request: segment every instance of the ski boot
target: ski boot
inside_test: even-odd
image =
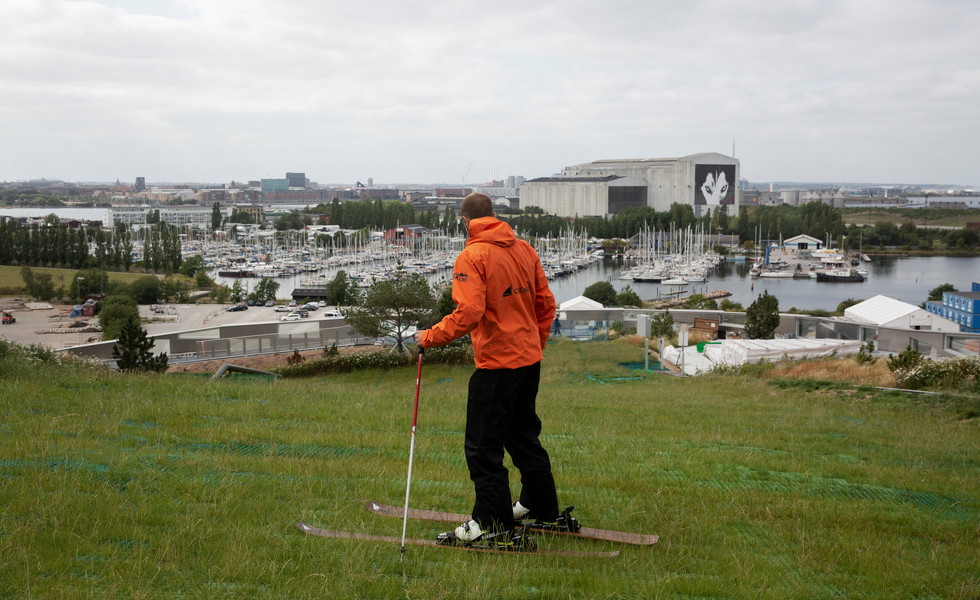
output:
[[[574,533],[580,530],[581,526],[575,517],[571,516],[572,509],[573,511],[575,506],[569,506],[560,513],[556,520],[552,521],[546,521],[538,519],[534,519],[523,522],[533,529],[545,531],[562,531]]]
[[[475,549],[488,550],[531,552],[536,551],[537,545],[527,533],[527,527],[509,531],[484,531],[475,520],[470,520],[457,527],[452,531],[439,534],[436,539],[436,543],[442,545],[458,546]]]

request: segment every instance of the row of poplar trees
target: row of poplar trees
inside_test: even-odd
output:
[[[66,224],[54,222],[27,225],[14,220],[0,221],[0,265],[9,265],[79,269],[97,267],[112,270],[129,271],[133,264],[134,242],[131,231],[125,228],[107,231],[98,228],[70,227]],[[182,259],[178,228],[161,223],[143,232],[143,265],[148,271],[170,273],[178,272]]]

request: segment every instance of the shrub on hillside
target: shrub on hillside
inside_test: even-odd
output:
[[[28,361],[51,364],[58,364],[58,354],[52,350],[40,344],[23,345],[0,338],[0,361],[6,360],[17,361]]]
[[[875,346],[874,342],[869,340],[868,342],[860,347],[859,352],[855,355],[855,359],[858,364],[873,364],[877,362],[877,358],[872,354],[875,350]]]
[[[913,349],[909,346],[903,351],[897,355],[891,356],[887,359],[887,368],[891,371],[898,377],[899,373],[908,371],[918,366],[924,359],[921,353]]]
[[[901,368],[892,369],[899,387],[910,389],[959,390],[976,393],[980,391],[980,357],[976,356],[943,361],[936,361],[924,359],[916,363],[911,363]]]

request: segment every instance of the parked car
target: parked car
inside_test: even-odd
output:
[[[229,312],[233,312],[244,311],[248,309],[248,306],[245,304],[238,304],[236,305],[231,307],[227,309]]]
[[[309,311],[316,311],[318,307],[317,303],[315,302],[310,302],[300,307],[303,309]]]
[[[288,305],[291,308],[295,307],[297,306],[297,302],[294,298],[294,300],[291,300]]]
[[[402,343],[407,346],[413,345],[415,344],[414,335],[417,331],[416,327],[409,326],[402,334],[403,336]],[[392,334],[383,336],[376,339],[374,345],[383,346],[387,347],[396,345],[397,340],[396,336]]]
[[[339,311],[335,310],[330,310],[323,313],[323,318],[343,318],[343,314]]]
[[[266,308],[267,307],[271,307],[275,305],[275,302],[271,300],[267,300],[265,303]]]
[[[155,313],[161,314],[165,312],[165,310],[164,306],[160,305],[151,305],[151,311]]]
[[[275,312],[290,312],[291,308],[285,305],[278,305],[274,308]]]
[[[295,321],[299,321],[302,317],[297,313],[291,313],[280,317],[280,321],[284,322]]]
[[[301,309],[301,310],[296,311],[296,315],[297,313],[301,318],[305,318],[309,317],[309,312],[306,310]]]
[[[323,300],[317,302],[317,306],[322,308],[327,306],[326,302]]]

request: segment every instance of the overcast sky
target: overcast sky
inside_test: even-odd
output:
[[[185,181],[224,182],[276,177],[295,170],[320,183],[477,183],[509,175],[548,176],[567,166],[604,158],[659,158],[718,151],[741,159],[741,176],[752,181],[855,181],[890,183],[980,184],[980,3],[975,0],[425,0],[0,0],[0,182],[46,177],[77,181]]]

